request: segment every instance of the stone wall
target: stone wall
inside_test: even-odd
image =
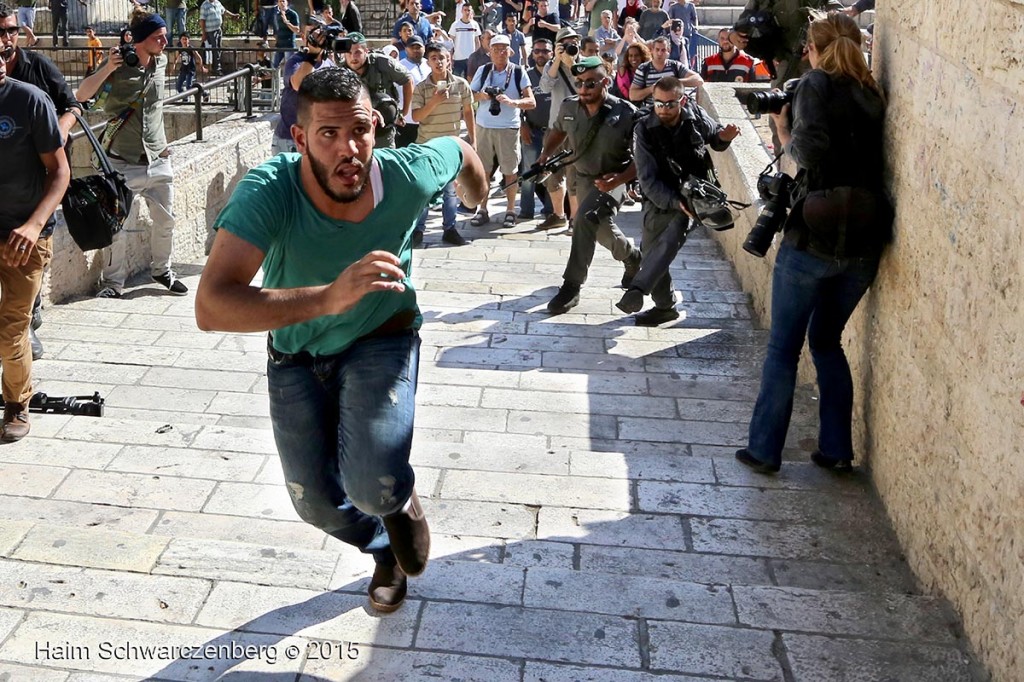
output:
[[[853,318],[844,339],[856,380],[856,443],[891,516],[908,560],[926,591],[945,594],[963,615],[965,631],[996,680],[1020,680],[1024,664],[1024,426],[1024,225],[1019,208],[1024,204],[1024,59],[1019,44],[1024,28],[1023,0],[957,0],[940,4],[927,0],[878,3],[874,69],[889,98],[887,129],[889,185],[897,206],[896,241],[884,258],[878,279]],[[771,259],[755,260],[739,248],[756,212],[749,210],[734,231],[718,234],[763,320],[768,321]],[[745,130],[733,157],[719,164],[727,191],[741,200],[766,157]],[[743,118],[730,96],[710,89],[710,104],[722,118]],[[805,357],[801,380],[814,381]]]
[[[212,238],[212,222],[225,203],[234,187],[249,169],[269,157],[272,132],[271,116],[247,120],[241,113],[204,128],[204,140],[198,143],[191,134],[172,143],[172,161],[175,172],[175,191],[173,209],[176,219],[173,262],[192,262],[205,256]],[[57,211],[58,223],[54,236],[54,256],[43,286],[43,297],[54,303],[72,296],[91,293],[101,270],[99,251],[81,252],[70,237],[63,223],[62,213]],[[149,265],[149,231],[151,223],[145,201],[137,200],[132,215],[126,222],[130,273],[147,270]],[[85,142],[76,144],[75,157],[84,152]]]

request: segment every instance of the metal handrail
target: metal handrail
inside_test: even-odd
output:
[[[193,87],[161,100],[161,104],[168,105],[190,97],[194,97],[194,107],[196,119],[196,141],[203,141],[203,123],[202,118],[204,94],[208,91],[244,77],[246,116],[251,118],[253,114],[252,96],[253,92],[253,79],[256,69],[255,65],[249,64],[242,68],[214,79],[205,84],[196,83]],[[108,122],[104,121],[89,127],[95,132],[105,127]],[[84,136],[84,131],[76,131],[69,136],[72,141]],[[236,92],[235,102],[237,111],[239,99]]]

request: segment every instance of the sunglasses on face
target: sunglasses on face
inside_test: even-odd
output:
[[[575,85],[576,89],[580,90],[584,89],[589,90],[594,89],[600,86],[602,82],[601,80],[591,79],[587,79],[583,80],[579,79],[575,79]]]
[[[669,110],[678,107],[680,104],[680,100],[666,101],[661,101],[655,100],[653,104],[654,104],[655,109]]]
[[[20,27],[14,26],[16,27],[12,27],[0,28],[0,34],[5,34],[8,36],[16,36],[20,31]]]

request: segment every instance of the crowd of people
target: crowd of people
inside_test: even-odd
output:
[[[381,612],[397,610],[406,596],[407,578],[424,572],[431,540],[410,464],[421,317],[411,276],[412,250],[423,242],[428,211],[440,202],[443,242],[463,246],[456,222],[460,205],[474,211],[472,226],[491,223],[486,201],[496,172],[504,199],[503,228],[544,215],[537,229],[570,228],[571,245],[560,287],[546,307],[555,316],[576,307],[599,244],[623,267],[620,309],[644,327],[678,318],[669,267],[702,214],[684,190],[684,178],[718,185],[711,154],[727,149],[741,129],[716,122],[697,104],[691,90],[705,82],[672,34],[689,0],[662,9],[628,0],[617,16],[599,0],[586,0],[591,35],[582,35],[544,2],[502,2],[505,31],[482,28],[464,3],[448,33],[437,24],[443,15],[408,0],[386,49],[372,51],[351,2],[338,20],[325,4],[314,27],[303,31],[287,0],[279,0],[264,17],[306,44],[282,59],[282,105],[268,160],[246,174],[213,224],[216,236],[196,294],[196,322],[202,330],[268,333],[271,422],[292,501],[302,519],[374,558],[369,600]],[[844,325],[874,278],[888,234],[881,178],[883,97],[863,58],[860,30],[847,13],[807,13],[804,17],[806,53],[797,65],[776,58],[775,69],[802,74],[792,100],[772,115],[780,146],[800,167],[774,271],[771,339],[747,446],[735,453],[738,460],[762,474],[777,472],[791,411],[797,359],[807,334],[821,386],[821,433],[813,462],[828,469],[850,468],[852,385],[840,341]],[[16,10],[0,2],[0,155],[22,171],[0,173],[0,349],[4,410],[2,441],[26,437],[40,277],[50,258],[53,215],[71,176],[64,148],[82,101],[94,100],[109,118],[101,140],[111,163],[151,213],[150,277],[172,295],[189,292],[172,269],[174,172],[163,120],[170,32],[165,18],[139,9],[128,28],[136,63],[113,47],[73,92],[47,58],[21,48]],[[720,51],[700,67],[709,80],[747,80],[752,62],[738,46],[751,40],[749,13],[763,11],[765,0],[751,0],[735,27],[719,35]],[[128,271],[123,230],[101,254],[103,266],[95,296],[120,299]],[[639,245],[622,233],[615,220],[632,186],[638,186],[644,224]],[[179,68],[208,68],[180,35]],[[220,30],[219,9],[203,13],[204,39]],[[779,56],[795,59],[795,44],[776,45]],[[516,210],[521,173],[548,168],[524,182]],[[570,18],[581,6],[565,3]]]

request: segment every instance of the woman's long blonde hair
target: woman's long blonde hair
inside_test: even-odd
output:
[[[861,34],[860,29],[852,18],[844,14],[834,11],[826,13],[812,12],[806,40],[813,43],[818,54],[817,68],[834,77],[847,77],[883,96],[881,89],[871,73],[861,49]]]

